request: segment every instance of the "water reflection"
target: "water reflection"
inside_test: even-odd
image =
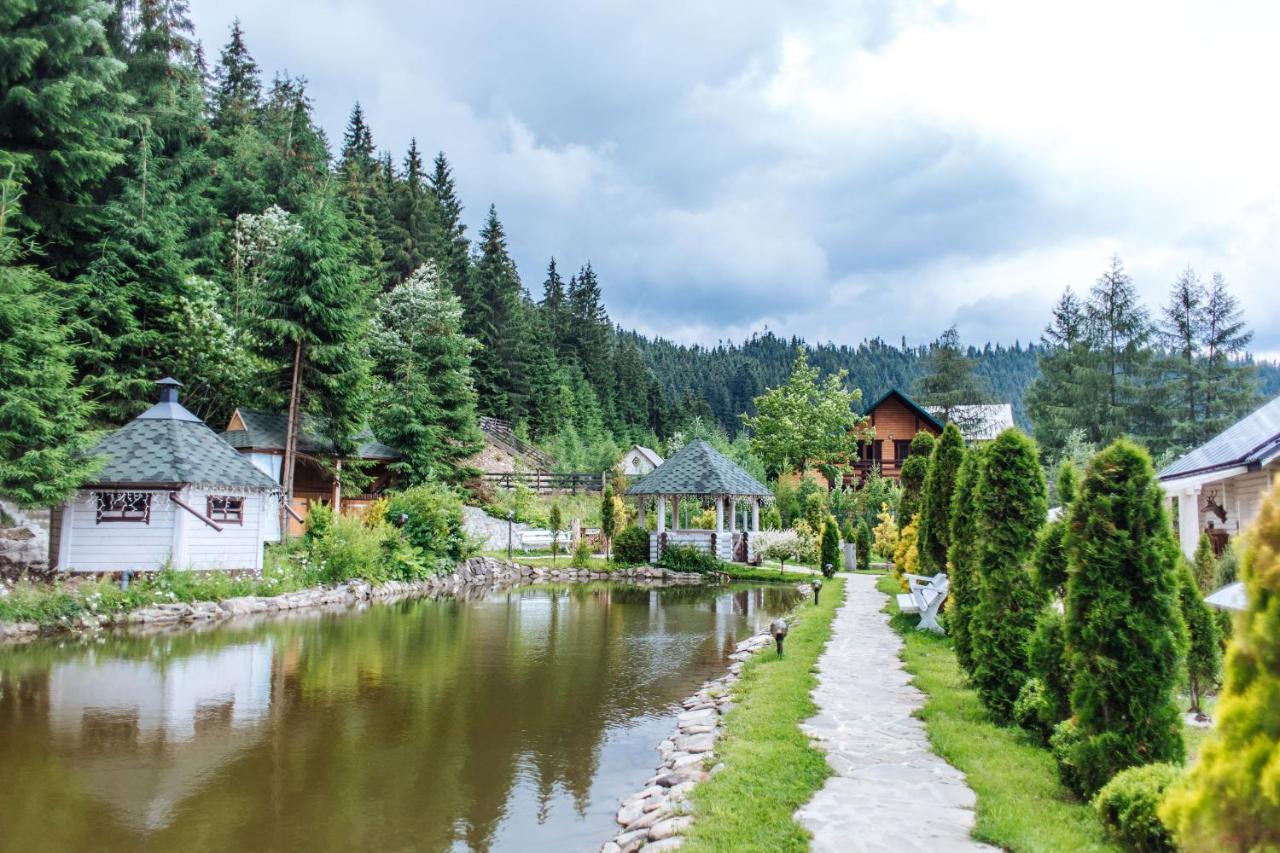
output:
[[[593,849],[610,833],[617,797],[635,788],[655,763],[654,746],[670,728],[674,704],[722,666],[734,644],[795,601],[792,588],[624,588],[602,585],[512,590],[478,599],[402,602],[357,613],[321,614],[191,634],[113,638],[94,643],[63,642],[0,650],[0,774],[20,795],[0,797],[0,848],[19,850],[345,850],[361,846],[385,849]]]

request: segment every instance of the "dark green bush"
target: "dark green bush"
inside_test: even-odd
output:
[[[1064,786],[1073,791],[1081,790],[1081,785],[1075,755],[1076,748],[1082,740],[1082,736],[1073,717],[1061,722],[1054,728],[1049,741],[1049,748],[1057,763],[1060,778]]]
[[[1070,716],[1070,675],[1067,665],[1063,616],[1051,607],[1046,607],[1039,616],[1029,644],[1029,664],[1032,673],[1041,683],[1053,717],[1049,727]]]
[[[856,557],[858,569],[864,571],[870,570],[872,546],[872,536],[870,528],[865,520],[859,520],[855,533]]]
[[[1188,634],[1189,643],[1186,656],[1186,673],[1191,702],[1189,711],[1199,714],[1203,713],[1202,702],[1205,694],[1217,685],[1222,663],[1221,634],[1219,624],[1215,614],[1203,600],[1201,589],[1190,565],[1179,556],[1179,606]]]
[[[978,540],[976,492],[985,453],[982,447],[966,452],[958,471],[952,501],[951,522],[951,544],[948,554],[950,593],[945,607],[946,629],[951,638],[958,662],[969,677],[973,672],[973,655],[971,625],[979,596],[976,561]]]
[[[1060,597],[1064,594],[1068,576],[1068,566],[1066,546],[1067,525],[1065,519],[1060,518],[1044,526],[1038,538],[1034,559],[1035,581],[1037,587],[1045,594],[1052,597]]]
[[[1177,848],[1170,834],[1157,815],[1157,810],[1165,791],[1183,773],[1178,766],[1162,763],[1129,768],[1120,772],[1101,788],[1092,802],[1100,819],[1109,832],[1128,849],[1140,853],[1174,853]]]
[[[1046,746],[1059,719],[1049,699],[1044,683],[1038,678],[1030,678],[1021,688],[1013,708],[1013,719],[1020,727],[1037,736]]]
[[[671,545],[664,551],[658,562],[659,566],[676,571],[706,573],[720,570],[720,561],[713,555],[705,553],[690,545]]]
[[[950,515],[957,474],[965,455],[964,439],[954,423],[949,422],[933,448],[929,467],[923,487],[919,541],[920,561],[923,575],[931,575],[947,570],[947,556],[950,543]]]
[[[592,549],[586,538],[582,536],[579,540],[573,551],[570,562],[571,567],[580,569],[588,567],[592,554]]]
[[[825,577],[831,578],[841,566],[840,545],[840,540],[837,522],[834,517],[828,516],[822,528],[820,555],[820,569]]]
[[[627,565],[636,565],[648,562],[650,554],[650,538],[648,532],[637,526],[631,526],[616,535],[613,547],[613,555],[615,562]]]
[[[425,483],[388,496],[386,519],[393,524],[398,524],[401,517],[405,518],[402,531],[407,542],[418,552],[420,560],[431,570],[443,572],[452,570],[453,565],[470,555],[467,537],[463,528],[462,503],[460,497],[451,489],[441,484]]]
[[[928,474],[931,456],[935,441],[932,434],[922,430],[915,435],[911,441],[909,454],[900,471],[899,480],[902,490],[898,509],[899,527],[905,527],[920,512],[924,485]]]

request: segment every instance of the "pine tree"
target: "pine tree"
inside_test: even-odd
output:
[[[1217,723],[1188,774],[1167,793],[1160,808],[1160,819],[1173,830],[1181,848],[1190,851],[1240,850],[1259,851],[1280,849],[1280,799],[1276,795],[1277,756],[1280,752],[1280,730],[1275,709],[1280,702],[1280,647],[1275,638],[1280,635],[1280,492],[1273,490],[1264,500],[1258,517],[1247,535],[1241,570],[1248,608],[1239,616],[1227,656],[1224,684],[1216,708]]]
[[[956,423],[963,433],[985,425],[987,415],[971,406],[991,402],[991,392],[984,379],[976,374],[973,360],[966,355],[961,346],[957,329],[953,325],[931,346],[924,368],[925,372],[916,382],[915,390],[922,403],[936,411],[943,421]]]
[[[588,261],[571,280],[568,288],[567,299],[569,316],[568,337],[573,357],[596,393],[607,421],[613,418],[613,381],[610,358],[610,323],[603,307],[600,283],[591,265]]]
[[[470,252],[470,245],[462,218],[463,207],[459,199],[450,166],[443,152],[439,152],[433,162],[433,170],[429,178],[429,184],[436,211],[434,218],[436,228],[431,251],[444,282],[454,288],[462,302],[465,312],[473,313],[477,307],[472,287]]]
[[[1014,428],[1003,432],[989,445],[976,491],[977,527],[982,532],[976,547],[978,600],[971,626],[973,679],[980,697],[997,720],[1009,721],[1020,689],[1028,676],[1028,644],[1045,600],[1031,581],[1030,565],[1038,533],[1047,512],[1046,484],[1034,443]]]
[[[606,560],[610,560],[610,549],[612,538],[617,531],[618,521],[614,493],[611,485],[607,485],[603,492],[601,507],[601,534],[605,541],[605,554]]]
[[[455,482],[469,475],[464,460],[483,449],[484,440],[477,426],[476,397],[471,374],[471,355],[477,344],[461,333],[461,306],[455,294],[441,280],[430,262],[392,290],[380,296],[370,338],[373,372],[377,381],[375,415],[376,435],[403,454],[397,466],[412,484],[433,479]]]
[[[565,286],[556,266],[556,261],[553,256],[549,261],[546,277],[543,284],[543,296],[540,304],[556,356],[562,357],[571,353],[567,329],[568,322]]]
[[[218,64],[214,72],[214,88],[212,100],[213,126],[219,130],[233,132],[244,127],[252,121],[261,105],[262,91],[259,68],[248,51],[239,18],[233,21],[230,38],[222,50]]]
[[[85,483],[96,464],[77,455],[84,448],[87,406],[74,380],[71,352],[64,325],[63,308],[55,299],[53,283],[43,271],[24,262],[18,241],[10,234],[10,219],[17,207],[12,183],[0,183],[0,385],[5,391],[0,397],[0,494],[27,508],[59,504]]]
[[[923,430],[915,435],[911,441],[909,454],[900,471],[900,483],[902,487],[902,495],[899,507],[899,516],[904,527],[921,512],[925,482],[929,472],[931,455],[935,444],[933,435]]]
[[[99,203],[101,181],[124,160],[122,133],[131,99],[119,87],[124,64],[112,57],[106,34],[109,6],[90,0],[19,0],[0,5],[0,138],[0,178],[25,187],[20,207],[9,226],[18,238],[35,238],[46,256],[43,264],[54,276],[66,280],[82,271],[104,220]]]
[[[1102,380],[1095,355],[1089,346],[1084,307],[1079,299],[1069,287],[1054,307],[1051,321],[1041,339],[1043,354],[1038,358],[1039,375],[1031,384],[1026,393],[1026,405],[1034,425],[1035,438],[1050,453],[1060,451],[1071,433],[1086,424],[1091,428],[1101,419]]]
[[[1202,430],[1199,437],[1204,440],[1222,431],[1257,403],[1256,369],[1242,359],[1253,336],[1243,320],[1243,312],[1221,273],[1215,273],[1208,288],[1202,317],[1204,364],[1203,372],[1204,392],[1204,414]]]
[[[841,566],[839,525],[834,517],[829,515],[822,526],[819,567],[825,577],[831,578]]]
[[[1190,712],[1202,716],[1202,702],[1206,693],[1216,685],[1221,666],[1222,638],[1216,617],[1204,601],[1191,566],[1179,555],[1177,562],[1179,610],[1187,631],[1186,675],[1190,696]]]
[[[1069,575],[1066,609],[1066,639],[1073,682],[1071,700],[1077,739],[1065,756],[1072,769],[1070,779],[1081,795],[1092,795],[1122,768],[1154,762],[1181,762],[1184,753],[1180,717],[1171,697],[1181,668],[1185,635],[1177,610],[1176,543],[1163,509],[1163,498],[1146,452],[1127,440],[1118,440],[1091,459],[1071,512],[1068,541]]]
[[[872,537],[870,528],[865,519],[859,519],[855,533],[857,568],[862,571],[870,571],[870,566],[872,543]]]
[[[434,206],[424,170],[425,166],[415,140],[411,140],[399,178],[395,184],[392,206],[395,236],[384,241],[391,275],[397,281],[403,280],[432,257],[436,227]],[[477,337],[477,330],[468,325],[467,331],[470,336]],[[464,310],[473,307],[464,303]]]
[[[515,359],[523,330],[517,327],[523,318],[519,316],[521,286],[514,263],[508,254],[505,232],[494,208],[491,204],[485,225],[480,234],[480,256],[474,268],[474,289],[477,299],[473,317],[465,317],[466,327],[482,347],[475,360],[477,389],[480,396],[480,412],[499,417],[511,417],[513,408],[518,409],[525,393],[523,365],[517,364]]]
[[[964,441],[959,429],[954,422],[948,422],[933,449],[924,485],[921,506],[920,545],[920,560],[923,574],[934,574],[947,571],[947,556],[951,541],[950,525],[952,500],[957,474],[964,457]]]
[[[972,677],[974,669],[974,649],[972,624],[980,596],[977,560],[979,539],[977,493],[982,474],[985,446],[966,451],[957,474],[951,513],[951,543],[948,555],[949,573],[949,599],[946,606],[946,626],[961,667]]]
[[[1161,338],[1170,355],[1167,360],[1167,370],[1179,390],[1176,396],[1177,404],[1169,407],[1176,440],[1187,445],[1194,443],[1199,433],[1197,422],[1202,418],[1203,364],[1199,345],[1203,337],[1203,302],[1207,293],[1193,270],[1188,266],[1171,287],[1168,304],[1162,310],[1163,322],[1160,329]]]
[[[1151,351],[1148,346],[1152,333],[1152,327],[1146,311],[1140,303],[1136,289],[1118,257],[1113,257],[1109,268],[1095,283],[1086,306],[1086,320],[1091,346],[1097,354],[1105,390],[1100,420],[1091,439],[1100,445],[1127,433],[1151,435],[1151,406],[1147,397]]]

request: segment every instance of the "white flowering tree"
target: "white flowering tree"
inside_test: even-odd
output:
[[[799,559],[802,552],[803,544],[799,535],[795,530],[789,529],[781,530],[762,530],[751,534],[751,541],[757,553],[761,554],[764,558],[778,561],[780,565],[780,573],[785,573],[785,561]]]

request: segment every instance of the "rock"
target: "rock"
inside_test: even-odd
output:
[[[694,724],[680,727],[681,733],[689,735],[707,733],[716,731],[716,726]]]
[[[600,853],[621,853],[621,848],[615,841],[609,841],[602,845]]]
[[[644,845],[647,838],[647,828],[626,832],[615,837],[613,841],[619,848],[620,853],[631,853]]]
[[[676,746],[679,750],[690,753],[704,753],[713,750],[716,738],[712,732],[683,736],[677,739]]]
[[[656,823],[648,832],[648,840],[653,841],[660,841],[671,838],[679,834],[693,823],[693,818],[689,816],[677,816]]]
[[[722,762],[719,762],[712,767],[710,771],[709,771],[712,776],[726,769],[726,765]]]
[[[669,851],[678,849],[683,846],[684,839],[679,836],[665,839],[646,845],[645,850],[654,853],[660,853],[663,851]]]
[[[715,706],[708,707],[686,711],[678,715],[678,724],[682,724],[686,723],[707,725],[713,723],[718,717]]]
[[[668,789],[670,799],[674,802],[685,799],[689,794],[695,788],[697,783],[693,781],[685,781]]]
[[[663,802],[659,807],[645,813],[634,821],[631,822],[626,825],[628,832],[642,829],[646,830],[665,818],[673,812],[672,806],[668,802]]]
[[[644,806],[644,800],[635,804],[625,805],[618,810],[616,817],[616,821],[622,826],[627,827],[645,814]]]

